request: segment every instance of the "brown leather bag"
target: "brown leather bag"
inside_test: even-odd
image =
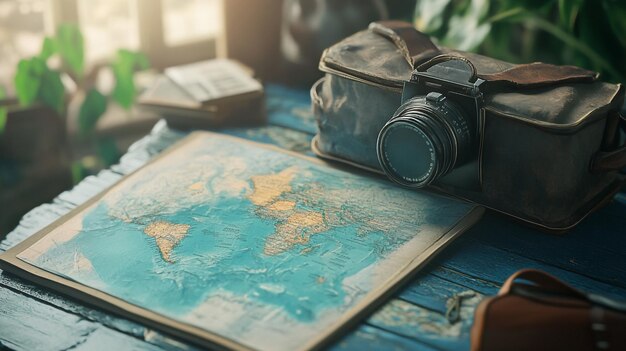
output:
[[[586,294],[571,287],[550,275],[541,271],[526,269],[517,272],[507,279],[497,296],[483,300],[476,310],[474,322],[471,332],[471,351],[505,350],[626,350],[626,304],[615,301],[594,294]]]

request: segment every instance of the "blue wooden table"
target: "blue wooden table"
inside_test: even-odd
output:
[[[568,234],[560,236],[548,235],[526,227],[497,214],[487,213],[477,225],[452,244],[410,283],[380,309],[334,344],[333,349],[340,350],[396,349],[443,350],[463,350],[469,347],[469,333],[476,305],[486,296],[495,294],[503,281],[517,269],[532,267],[549,272],[581,289],[615,298],[626,297],[626,193],[622,192],[605,208],[589,217]],[[194,348],[131,321],[94,309],[6,273],[0,272],[0,349],[31,350],[165,350]],[[52,204],[44,204],[25,215],[20,224],[0,245],[0,251],[4,251],[48,224],[146,162],[165,148],[185,136],[184,132],[170,130],[162,120],[151,133],[133,145],[117,166],[86,179],[72,190],[59,195]],[[309,144],[315,132],[315,123],[309,109],[308,92],[293,90],[278,86],[267,86],[267,105],[269,112],[269,126],[249,129],[228,129],[221,132],[279,146],[310,155]],[[456,302],[460,308],[459,319],[452,322],[445,312]]]

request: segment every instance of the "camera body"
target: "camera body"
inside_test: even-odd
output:
[[[318,156],[384,174],[393,181],[409,188],[428,188],[480,204],[528,223],[550,231],[565,231],[573,227],[592,211],[612,197],[624,184],[625,176],[621,171],[626,165],[626,147],[620,139],[620,130],[626,123],[619,113],[624,101],[623,86],[597,81],[595,73],[574,67],[539,64],[515,65],[476,54],[425,45],[410,49],[411,43],[424,43],[428,38],[407,24],[400,30],[373,27],[355,34],[327,49],[320,60],[320,69],[327,74],[311,88],[312,105],[319,129],[311,147]],[[394,37],[396,32],[401,34],[409,39]]]
[[[381,130],[377,138],[377,155],[381,167],[391,180],[408,187],[419,188],[441,181],[453,185],[477,188],[479,180],[475,162],[478,156],[479,114],[484,99],[480,87],[485,81],[477,77],[470,62],[459,57],[445,57],[431,65],[424,71],[415,70],[408,81],[404,82],[402,93],[401,105]],[[458,170],[469,163],[475,171],[466,175],[446,177],[445,176]],[[411,159],[402,160],[407,157]]]

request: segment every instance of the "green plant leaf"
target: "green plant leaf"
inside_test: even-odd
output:
[[[146,69],[150,68],[150,63],[148,57],[142,52],[134,52],[130,51],[131,54],[134,58],[135,65],[134,66],[134,71],[146,70]],[[124,51],[126,50],[121,50]]]
[[[32,57],[34,58],[20,60],[17,67],[17,71],[14,80],[14,84],[19,103],[23,106],[27,106],[31,104],[36,100],[40,86],[43,73],[46,69],[45,61],[38,57]]]
[[[450,19],[448,25],[448,30],[443,40],[443,44],[449,47],[466,51],[475,50],[485,39],[491,28],[491,24],[486,20],[489,12],[489,0],[471,0],[469,4],[466,8],[459,8]]]
[[[512,22],[523,22],[527,25],[531,25],[546,32],[562,42],[564,44],[558,49],[560,50],[564,47],[570,47],[583,55],[592,62],[593,66],[604,70],[612,76],[615,77],[620,77],[619,72],[601,55],[600,55],[595,51],[584,41],[577,38],[571,33],[565,31],[556,25],[545,19],[531,13],[526,13],[524,17],[517,16],[511,19]]]
[[[511,34],[511,25],[507,23],[500,23],[494,22],[492,24],[490,32],[480,47],[480,52],[485,55],[509,62],[518,63],[522,61],[518,53],[513,52],[510,47],[511,43],[509,39]]]
[[[81,161],[75,161],[71,163],[71,168],[72,180],[74,185],[78,184],[85,176],[87,172],[86,171]]]
[[[4,133],[5,128],[7,120],[8,114],[6,107],[0,107],[0,135]]]
[[[626,47],[626,3],[622,0],[604,0],[603,5],[607,19],[615,36],[620,42],[622,46]]]
[[[56,37],[57,49],[67,68],[79,77],[82,77],[84,66],[84,40],[81,32],[78,26],[73,24],[61,24],[57,30]]]
[[[49,37],[45,37],[43,42],[41,51],[39,55],[40,58],[45,61],[57,52],[56,42],[55,39]]]
[[[486,20],[486,22],[493,23],[505,21],[513,21],[516,19],[522,19],[528,16],[528,12],[527,12],[521,7],[515,7],[495,14]]]
[[[4,132],[7,120],[8,114],[6,107],[2,106],[0,106],[0,135]],[[6,93],[3,87],[0,86],[0,101],[1,101],[6,97]]]
[[[64,105],[65,89],[60,77],[60,73],[56,71],[50,70],[46,67],[46,68],[42,76],[41,83],[39,90],[38,96],[42,103],[50,107],[60,115],[63,115]]]
[[[417,29],[428,34],[436,32],[442,27],[444,20],[444,12],[452,0],[419,0],[416,4],[414,15],[414,24]]]
[[[138,52],[134,52],[123,49],[118,51],[116,59],[111,66],[116,81],[111,96],[118,104],[128,110],[133,104],[136,94],[136,89],[133,77],[134,71],[141,69],[145,69],[149,67],[149,62],[147,58],[143,53]]]
[[[108,167],[116,163],[119,159],[121,155],[113,139],[109,138],[105,138],[97,141],[97,145],[96,145],[98,153],[105,167]]]
[[[584,0],[558,0],[559,15],[561,27],[569,31],[573,31],[576,18],[582,4]]]
[[[121,106],[126,109],[129,109],[132,105],[136,94],[136,90],[132,74],[123,71],[118,68],[114,68],[113,70],[116,81],[111,97]]]
[[[602,72],[604,79],[615,82],[626,80],[626,67],[623,63],[626,52],[626,0],[500,0],[488,2],[484,0],[419,0],[416,5],[415,16],[415,26],[438,39],[442,45],[457,49],[474,50],[488,56],[513,62],[545,61],[557,64],[577,65]]]
[[[93,132],[97,122],[107,109],[107,101],[105,96],[95,89],[90,89],[86,95],[80,107],[78,121],[79,131],[80,135],[85,136]]]

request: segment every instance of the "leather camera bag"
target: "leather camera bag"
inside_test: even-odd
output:
[[[626,304],[576,290],[552,276],[538,270],[521,270],[509,277],[496,297],[489,298],[481,302],[476,310],[471,333],[471,351],[528,350],[567,350],[571,351],[582,350],[626,350]]]
[[[626,147],[619,143],[619,126],[626,124],[618,112],[624,101],[623,86],[597,81],[597,73],[571,66],[558,66],[541,63],[517,65],[475,54],[435,46],[427,36],[414,29],[410,23],[387,21],[373,23],[368,30],[359,32],[326,49],[318,67],[327,74],[311,88],[313,108],[319,131],[313,142],[313,150],[321,157],[346,163],[381,173],[376,151],[376,140],[378,133],[400,105],[403,82],[409,79],[413,70],[429,65],[441,55],[452,55],[469,61],[475,69],[474,75],[487,81],[478,123],[480,148],[475,173],[480,186],[473,189],[434,182],[431,187],[457,197],[475,202],[541,228],[554,231],[566,231],[578,223],[592,211],[608,201],[623,186],[624,176],[618,171],[626,166]]]

